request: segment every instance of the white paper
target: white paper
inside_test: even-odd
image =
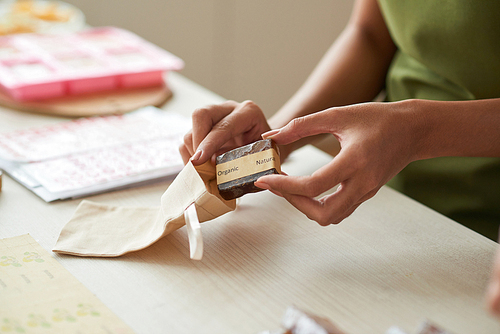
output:
[[[19,130],[12,132],[0,134],[0,158],[6,160],[25,162],[43,161],[59,157],[110,147],[120,146],[125,144],[151,140],[157,138],[168,138],[177,139],[185,134],[190,127],[190,120],[178,114],[163,111],[152,106],[148,106],[131,113],[123,115],[101,116],[82,118],[42,127]]]
[[[125,115],[85,118],[44,127],[17,131],[0,135],[0,168],[4,169],[9,175],[47,201],[78,197],[152,181],[172,177],[182,169],[183,163],[178,148],[182,141],[183,136],[191,126],[189,118],[170,112],[166,112],[154,107],[146,107]]]

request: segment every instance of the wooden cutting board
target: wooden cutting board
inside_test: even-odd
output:
[[[159,106],[165,103],[172,95],[172,91],[165,85],[155,87],[124,89],[87,95],[70,96],[54,99],[40,101],[26,102],[15,101],[5,93],[0,91],[0,105],[11,108],[28,112],[54,115],[70,117],[85,117],[99,115],[119,114],[126,113],[147,105]]]

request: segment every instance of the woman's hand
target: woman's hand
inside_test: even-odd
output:
[[[486,294],[486,298],[489,310],[494,316],[500,317],[500,248],[498,248],[491,276],[489,285]]]
[[[214,161],[216,156],[227,151],[253,142],[257,140],[261,139],[261,133],[271,130],[262,111],[256,104],[250,101],[239,103],[232,101],[227,101],[221,104],[206,107],[195,110],[192,116],[193,129],[184,136],[184,142],[179,149],[185,164],[190,160],[196,165],[202,164],[210,159]]]
[[[414,111],[415,101],[388,103],[368,103],[329,109],[307,116],[294,119],[284,127],[264,133],[263,138],[271,138],[279,145],[286,145],[305,137],[323,133],[333,134],[340,141],[341,151],[332,161],[309,176],[297,176],[275,175],[261,177],[256,181],[255,185],[281,195],[309,218],[316,221],[321,225],[337,224],[352,213],[360,204],[375,195],[379,189],[409,163],[415,160],[419,145],[419,122]],[[332,194],[316,199],[319,195],[332,188],[339,185],[336,191]]]

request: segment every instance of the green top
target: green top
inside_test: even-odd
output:
[[[380,7],[391,35],[398,49],[388,72],[386,81],[387,101],[395,101],[413,98],[435,100],[464,100],[494,98],[500,98],[500,0],[379,0]],[[500,216],[500,158],[465,158],[447,157],[413,162],[391,181],[390,185],[442,213],[496,240]]]

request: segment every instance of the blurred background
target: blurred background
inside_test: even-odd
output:
[[[250,99],[259,104],[268,116],[272,115],[299,87],[346,24],[354,1],[350,0],[311,0],[307,1],[265,0],[206,0],[202,1],[184,0],[65,0],[82,10],[90,26],[105,26],[110,25],[125,28],[133,32],[182,58],[186,64],[182,74],[225,98],[239,101]]]

